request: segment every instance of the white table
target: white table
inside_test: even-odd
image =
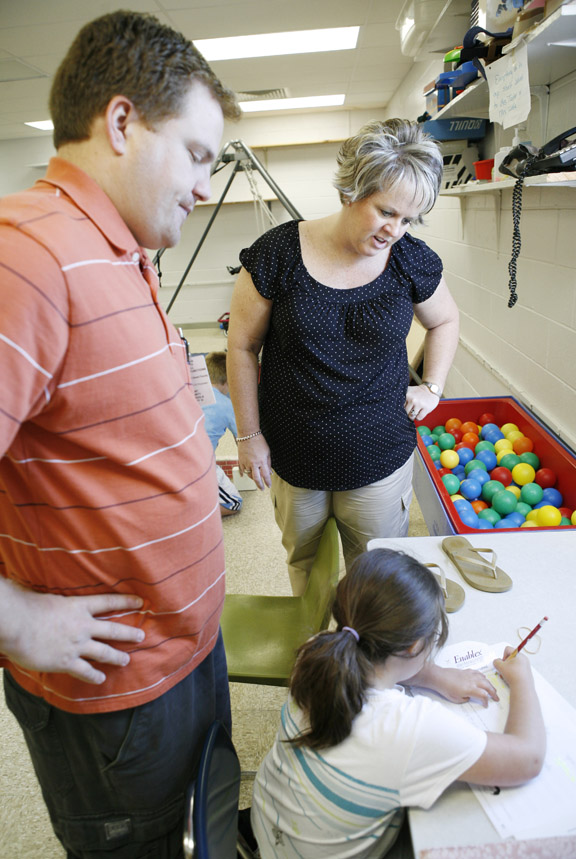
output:
[[[459,611],[448,615],[450,627],[448,645],[469,639],[490,644],[505,641],[515,645],[519,642],[517,628],[523,626],[533,628],[545,614],[550,620],[542,630],[540,651],[530,657],[532,664],[563,696],[572,706],[576,706],[576,533],[571,530],[500,533],[496,530],[466,537],[475,548],[491,547],[497,554],[497,563],[513,580],[513,589],[502,594],[484,593],[467,585],[441,547],[443,536],[372,540],[368,548],[380,547],[401,550],[425,563],[437,563],[443,567],[448,578],[458,582],[466,592],[465,603]],[[446,791],[430,810],[410,809],[409,816],[415,855],[425,848],[484,844],[499,841],[499,836],[472,792],[465,784],[456,784]]]

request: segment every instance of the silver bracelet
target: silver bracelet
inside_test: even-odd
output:
[[[248,440],[262,434],[262,430],[259,430],[255,432],[245,436],[240,437],[236,437],[236,441],[237,443],[243,441]]]

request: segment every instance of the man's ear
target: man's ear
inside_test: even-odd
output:
[[[105,115],[105,121],[106,133],[110,144],[113,150],[117,155],[121,155],[125,152],[130,125],[139,119],[138,113],[133,103],[126,96],[119,95],[112,98],[107,107]]]

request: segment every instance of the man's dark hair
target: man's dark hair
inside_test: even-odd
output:
[[[143,121],[150,127],[178,113],[193,80],[205,84],[221,107],[225,118],[236,119],[241,113],[234,93],[222,84],[195,46],[180,33],[160,23],[154,16],[121,10],[92,20],[80,30],[55,75],[50,93],[50,110],[54,126],[54,144],[57,148],[66,143],[89,139],[94,119],[104,114],[113,96],[123,95],[132,101]]]

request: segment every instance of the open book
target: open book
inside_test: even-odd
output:
[[[547,750],[544,766],[539,776],[525,785],[507,788],[470,786],[501,838],[534,838],[576,834],[576,710],[533,668],[536,688],[542,708],[547,735]],[[464,704],[454,704],[430,693],[433,697],[486,731],[503,732],[509,708],[509,688],[493,667],[493,659],[502,657],[506,644],[489,645],[472,640],[445,647],[437,656],[436,663],[441,666],[465,669],[470,668],[484,671],[496,688],[500,698],[499,702],[490,702],[487,708],[472,700]]]

